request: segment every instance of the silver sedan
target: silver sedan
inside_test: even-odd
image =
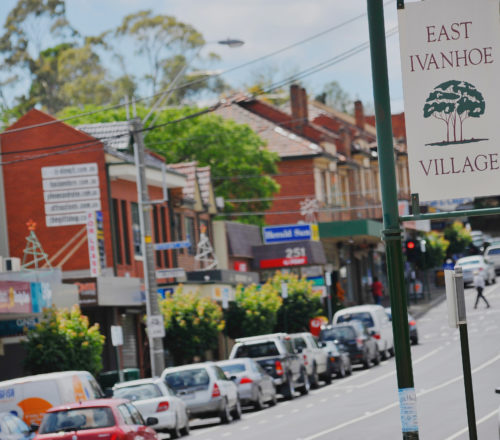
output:
[[[276,389],[272,378],[257,362],[250,358],[240,358],[232,360],[228,360],[217,362],[217,365],[223,370],[227,377],[234,381],[238,388],[238,394],[242,405],[252,405],[256,410],[260,410],[264,408],[264,403],[268,401],[270,405],[275,405],[277,401],[276,393]]]

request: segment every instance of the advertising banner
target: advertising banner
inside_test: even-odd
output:
[[[32,313],[30,282],[6,281],[0,281],[0,314],[7,313]]]
[[[499,8],[497,0],[477,0],[473,4],[468,0],[434,0],[408,3],[398,13],[403,85],[411,192],[419,194],[420,201],[424,201],[495,195],[500,191],[493,183],[500,177],[500,133],[497,126],[500,109],[498,79],[500,75],[500,37]]]

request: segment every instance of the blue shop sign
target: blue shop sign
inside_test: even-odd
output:
[[[14,320],[10,320],[0,321],[0,337],[4,337],[15,336],[23,335],[25,329],[30,329],[34,328],[39,321],[38,317],[31,317],[27,318],[21,318]]]
[[[263,227],[263,240],[265,244],[279,243],[296,241],[313,240],[316,238],[311,224],[297,224],[295,225],[284,225]]]

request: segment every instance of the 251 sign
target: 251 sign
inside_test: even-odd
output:
[[[291,258],[302,257],[306,256],[306,251],[305,247],[294,247],[292,248],[286,248],[285,251],[285,258]]]

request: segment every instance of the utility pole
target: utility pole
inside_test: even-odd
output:
[[[152,337],[152,333],[149,329],[149,317],[156,315],[160,315],[155,269],[154,248],[152,237],[151,214],[151,205],[149,199],[148,188],[146,180],[145,147],[142,132],[142,124],[139,118],[134,118],[131,122],[133,131],[135,164],[137,171],[137,185],[139,212],[141,235],[141,244],[143,260],[144,281],[146,300],[146,311],[148,319],[148,335],[150,352],[151,370],[152,377],[159,377],[164,368],[164,359],[163,338]]]
[[[399,400],[402,429],[402,439],[407,440],[419,438],[416,403],[410,346],[402,248],[401,230],[399,220],[397,190],[395,170],[392,125],[391,116],[383,6],[383,0],[367,0],[374,101],[376,114],[376,126],[379,161],[384,229],[383,238],[386,244],[386,253],[394,339]]]

